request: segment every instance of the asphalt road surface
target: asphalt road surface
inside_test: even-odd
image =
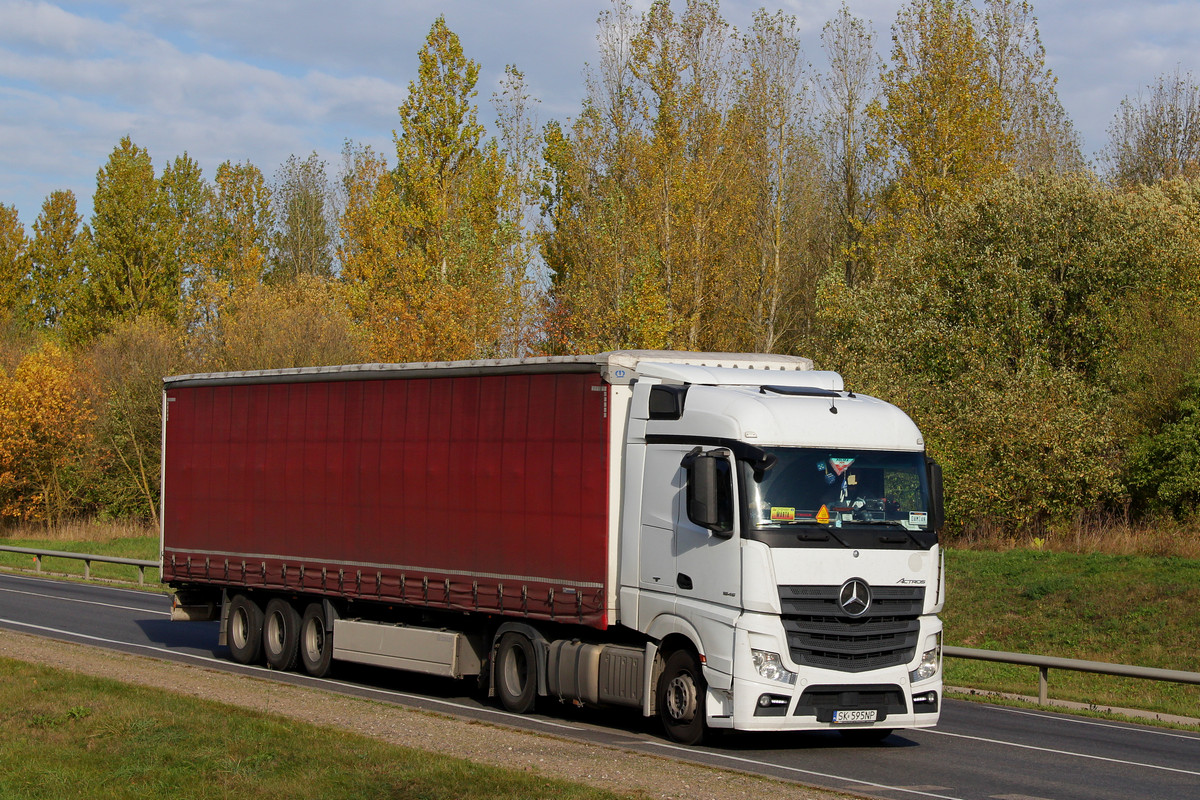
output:
[[[1200,734],[952,700],[944,703],[940,725],[935,729],[899,731],[877,745],[851,745],[835,733],[724,736],[717,747],[682,748],[661,737],[654,722],[628,712],[606,713],[550,703],[543,713],[518,717],[480,699],[472,684],[345,664],[334,679],[317,681],[306,676],[232,664],[217,643],[217,623],[170,623],[168,598],[158,594],[0,573],[0,628],[246,674],[420,708],[778,778],[875,798],[948,798],[976,800],[1200,800]]]

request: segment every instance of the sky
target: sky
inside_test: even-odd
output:
[[[86,218],[98,171],[124,135],[149,151],[158,170],[186,151],[211,179],[221,161],[254,162],[270,179],[290,155],[319,154],[336,174],[345,140],[369,144],[382,153],[394,153],[393,130],[399,127],[398,110],[416,73],[418,51],[438,14],[461,39],[466,55],[481,65],[478,93],[481,120],[494,132],[491,100],[509,63],[524,72],[539,121],[567,120],[580,109],[587,65],[597,63],[597,16],[611,5],[607,0],[169,0],[86,1],[0,0],[0,204],[15,205],[28,231],[50,191],[72,189]],[[1092,158],[1107,142],[1107,130],[1123,98],[1133,97],[1163,74],[1179,69],[1200,76],[1200,0],[1186,2],[1097,0],[1074,2],[1032,0],[1049,66],[1058,79],[1058,95],[1083,138],[1085,156]],[[721,13],[734,27],[745,29],[757,8],[794,14],[802,31],[806,58],[817,72],[826,67],[819,31],[841,6],[841,0],[723,0]],[[851,12],[874,23],[882,56],[890,50],[890,30],[901,0],[850,0]],[[634,8],[645,9],[649,0],[633,0]]]

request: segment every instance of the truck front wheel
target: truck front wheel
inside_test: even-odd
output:
[[[245,595],[239,594],[230,599],[226,617],[226,638],[232,659],[238,663],[248,665],[257,663],[261,659],[262,646],[263,611],[255,602]]]
[[[689,650],[677,650],[669,656],[657,685],[657,703],[659,715],[668,737],[681,744],[692,745],[700,743],[703,738],[705,729],[705,700],[707,688],[700,665],[696,657]]]
[[[537,694],[537,661],[533,643],[525,636],[519,633],[509,632],[501,637],[496,650],[496,660],[494,672],[497,693],[504,708],[512,712],[522,714],[531,712],[535,706]]]
[[[267,662],[270,667],[282,671],[288,671],[295,667],[299,654],[299,640],[300,616],[290,602],[280,598],[274,598],[268,604],[265,611],[262,640]]]
[[[316,602],[308,605],[301,619],[299,648],[301,661],[306,672],[313,677],[320,678],[326,676],[330,670],[332,655],[332,635],[328,632],[323,603]]]

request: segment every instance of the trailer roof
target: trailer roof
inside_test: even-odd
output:
[[[809,358],[771,354],[715,353],[649,350],[619,350],[590,355],[555,356],[511,359],[494,359],[393,364],[357,364],[334,366],[196,374],[164,377],[164,385],[169,388],[197,385],[218,385],[310,382],[336,380],[363,380],[416,377],[509,374],[600,372],[610,383],[628,383],[643,375],[696,383],[721,382],[713,379],[712,367],[740,372],[750,370],[811,371],[814,363]]]

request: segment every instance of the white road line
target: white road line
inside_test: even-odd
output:
[[[135,589],[98,583],[88,583],[84,580],[82,575],[70,575],[66,580],[49,576],[23,575],[19,573],[0,570],[0,578],[33,583],[74,586],[88,586],[106,591],[133,594],[143,597],[152,596],[166,597],[164,593],[143,589]],[[156,581],[153,585],[159,585]]]
[[[71,598],[41,593],[0,587],[0,592],[37,597],[44,599],[83,604],[121,610],[126,610],[149,614],[155,614],[165,616],[170,616],[170,611],[159,611],[143,608],[118,605],[94,601]]]
[[[963,734],[953,733],[931,728],[921,731],[930,734],[977,741],[1023,749],[1100,761],[1128,766],[1140,767],[1200,777],[1200,771],[1189,770],[1081,753],[993,739]]]
[[[481,706],[474,706],[417,695],[327,679],[316,679],[306,675],[292,674],[310,688],[320,688],[334,685],[387,697],[400,698],[450,707],[466,712],[489,714],[510,719],[518,719],[549,727],[571,730],[586,730],[581,727],[568,725]],[[111,639],[12,620],[0,618],[0,624],[12,625],[37,631],[75,637],[103,644],[117,645],[168,654],[177,659],[182,658],[229,667],[231,662],[221,659],[181,652],[165,648]],[[243,669],[273,676],[280,675],[277,671],[255,666],[237,665]]]
[[[1183,733],[1162,729],[1150,727],[1146,725],[1109,723],[1083,719],[1065,714],[1053,714],[1023,710],[1019,709],[988,705],[984,707],[995,711],[1081,725],[1085,725],[1153,735],[1184,739],[1200,743],[1200,737],[1194,734],[1190,735]]]
[[[743,764],[748,764],[756,767],[780,770],[845,782],[850,785],[861,787],[872,787],[878,789],[943,800],[962,800],[962,798],[939,794],[898,786],[876,783],[856,778],[820,772],[763,761],[708,751],[702,751],[703,755]],[[693,761],[700,753],[694,750],[661,742],[647,741],[647,744],[688,754]]]

